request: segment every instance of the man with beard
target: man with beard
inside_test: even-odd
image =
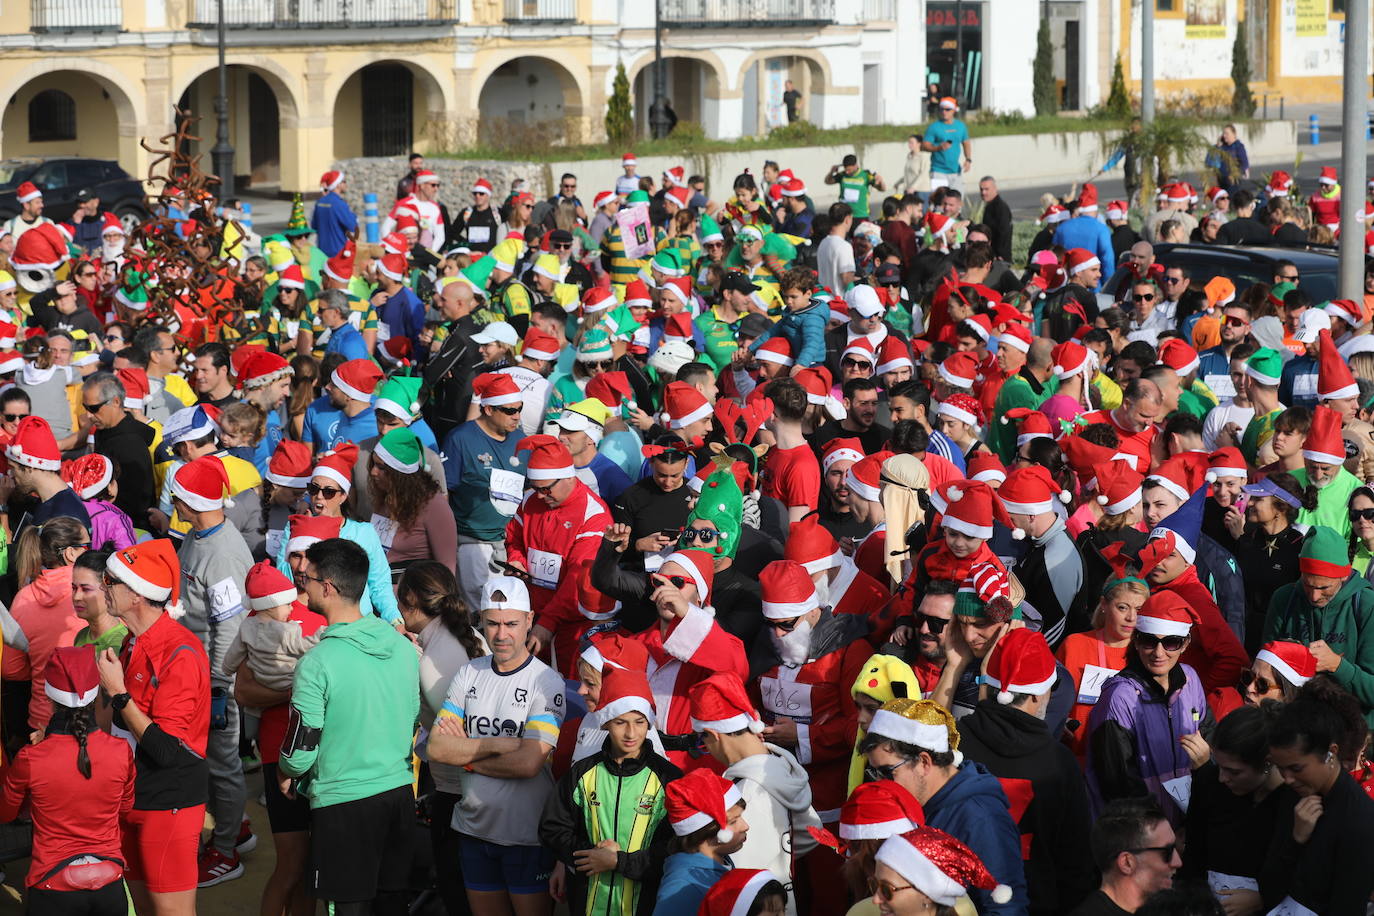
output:
[[[877,384],[871,378],[857,377],[844,382],[842,390],[846,416],[839,420],[831,420],[819,427],[808,437],[818,456],[832,439],[843,437],[857,438],[861,444],[861,451],[867,455],[880,451],[891,436],[891,428],[876,423],[878,404]]]
[[[914,625],[899,627],[892,641],[907,647],[905,656],[917,677],[923,694],[934,690],[946,660],[946,645],[953,632],[951,625],[954,615],[955,597],[959,590],[959,584],[948,580],[932,580],[927,584],[925,593],[914,615]],[[917,639],[913,647],[911,640],[913,636]]]
[[[860,539],[871,527],[855,518],[849,500],[849,491],[846,479],[849,469],[865,455],[863,444],[856,438],[834,438],[825,444],[821,454],[822,484],[820,506],[818,510],[819,522],[837,539],[843,538]]]
[[[1237,396],[1236,388],[1230,377],[1230,362],[1235,348],[1249,337],[1251,325],[1251,309],[1247,303],[1232,301],[1224,304],[1222,308],[1223,321],[1219,330],[1220,342],[1217,346],[1203,350],[1199,355],[1198,376],[1217,397],[1219,405],[1227,405]]]

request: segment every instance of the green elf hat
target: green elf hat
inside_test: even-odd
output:
[[[734,558],[739,545],[743,506],[743,493],[732,470],[733,462],[726,456],[720,456],[714,460],[716,467],[704,481],[696,507],[688,517],[685,527],[690,528],[695,520],[710,521],[718,531],[715,546],[708,550],[715,555]],[[680,549],[695,547],[695,542],[680,541]]]
[[[762,254],[775,256],[786,264],[796,259],[796,246],[783,235],[775,231],[765,234]]]
[[[664,276],[672,278],[683,276],[685,272],[679,253],[676,248],[665,248],[654,255],[651,262],[651,268]]]
[[[1020,602],[1015,599],[1009,574],[999,563],[985,562],[972,568],[956,595],[954,613],[962,618],[986,620],[991,623],[1004,623],[1021,618]]]
[[[629,194],[626,199],[627,205],[646,204],[650,204],[650,198],[647,192],[642,189],[636,189]]]
[[[1350,563],[1348,542],[1335,530],[1326,526],[1318,525],[1311,528],[1304,539],[1299,558],[1300,573],[1345,580],[1351,573],[1352,567]]]
[[[609,334],[599,326],[587,331],[578,347],[575,358],[577,362],[591,363],[607,361],[613,358],[612,344]]]
[[[1262,384],[1268,386],[1276,386],[1280,384],[1283,362],[1281,354],[1276,350],[1269,348],[1259,348],[1247,359],[1245,371],[1247,375]]]
[[[381,437],[374,448],[374,455],[383,463],[394,470],[404,474],[418,473],[424,465],[423,447],[415,433],[406,427],[400,427],[389,432]]]
[[[635,333],[641,326],[627,306],[622,304],[617,306],[601,321],[599,326],[607,329],[613,338],[629,341],[633,340]]]
[[[146,286],[147,274],[142,271],[129,270],[125,274],[122,283],[115,293],[116,300],[125,307],[134,311],[146,311],[148,307],[148,292]]]
[[[404,421],[407,425],[413,422],[419,414],[421,404],[419,398],[423,381],[420,377],[394,376],[383,383],[378,390],[374,407]]]
[[[285,234],[287,238],[297,238],[313,234],[313,230],[307,222],[302,194],[297,191],[293,196],[291,213],[287,223]]]
[[[719,241],[723,241],[723,233],[719,223],[708,214],[703,213],[700,218],[699,223],[699,239],[702,244]]]
[[[487,291],[491,273],[497,267],[497,261],[492,255],[488,254],[481,257],[460,271],[460,277],[471,286],[480,295],[485,296]]]
[[[1268,297],[1275,305],[1281,307],[1285,296],[1289,292],[1297,288],[1297,284],[1286,281],[1274,285],[1269,292]]]

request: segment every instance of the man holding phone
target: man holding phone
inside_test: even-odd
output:
[[[667,433],[643,447],[642,451],[648,459],[650,474],[626,489],[610,507],[614,521],[630,527],[630,545],[644,560],[644,568],[653,571],[675,545],[688,516],[691,489],[685,485],[690,456],[681,438]]]

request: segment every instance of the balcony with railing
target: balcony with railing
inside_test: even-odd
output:
[[[31,0],[31,17],[30,30],[37,33],[66,32],[118,31],[122,28],[122,0]]]
[[[862,12],[864,23],[892,21],[896,19],[896,0],[863,0]]]
[[[225,27],[235,29],[382,28],[442,24],[456,21],[457,0],[224,0]],[[219,0],[195,0],[190,28],[207,29],[217,26]]]
[[[504,0],[504,20],[509,23],[566,23],[576,21],[576,0]]]
[[[673,28],[772,28],[804,26],[819,27],[835,22],[835,0],[662,0],[660,17],[664,25]]]

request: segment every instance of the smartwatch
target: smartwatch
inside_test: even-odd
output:
[[[118,694],[111,698],[111,705],[114,710],[122,712],[127,705],[131,702],[132,698],[128,691]]]

